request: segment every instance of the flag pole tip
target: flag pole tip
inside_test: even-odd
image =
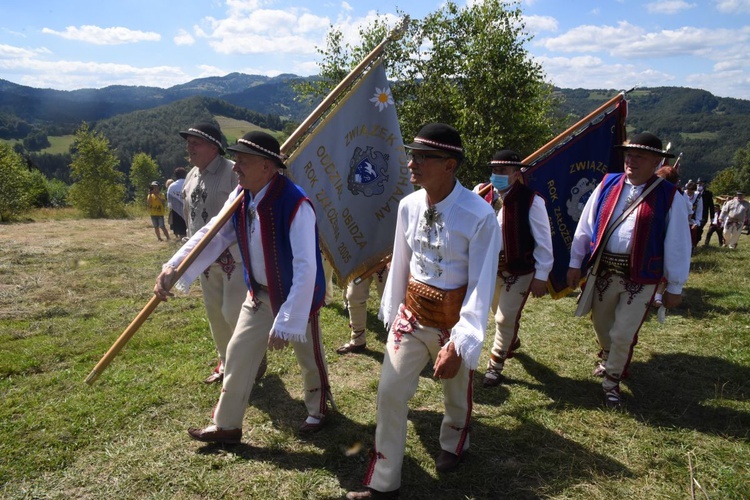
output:
[[[405,32],[408,27],[410,20],[410,15],[405,15],[401,20],[394,28],[391,32],[388,38],[392,41],[399,40],[403,36]]]

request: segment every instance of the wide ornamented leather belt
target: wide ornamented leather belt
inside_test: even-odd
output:
[[[507,270],[507,263],[504,250],[499,253],[499,256],[497,275],[502,277],[502,272]]]
[[[609,274],[613,274],[625,277],[630,277],[630,256],[627,254],[619,254],[604,252],[602,255],[598,272],[599,275]]]
[[[407,288],[405,305],[414,315],[419,323],[425,326],[443,329],[450,329],[457,323],[460,317],[460,311],[467,289],[467,285],[456,289],[444,290],[421,282],[410,277]]]

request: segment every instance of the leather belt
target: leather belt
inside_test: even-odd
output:
[[[407,288],[405,305],[414,315],[419,323],[425,326],[443,329],[450,329],[457,323],[460,317],[460,311],[467,289],[467,285],[453,290],[444,290],[418,281],[410,277]]]
[[[603,252],[600,263],[598,275],[613,274],[625,277],[630,277],[630,256],[627,254],[618,254],[606,252]]]
[[[499,257],[497,273],[498,276],[502,276],[502,272],[507,270],[507,263],[504,250],[499,253]]]

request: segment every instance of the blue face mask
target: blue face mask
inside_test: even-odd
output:
[[[496,174],[492,173],[490,178],[490,182],[494,188],[500,191],[506,189],[509,185],[509,176],[505,175]]]

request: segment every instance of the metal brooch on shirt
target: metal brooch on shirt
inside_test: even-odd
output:
[[[251,229],[251,234],[254,233],[254,221],[257,213],[255,207],[252,205],[250,205],[247,210],[247,214],[249,222]]]
[[[430,206],[424,213],[425,222],[427,226],[433,226],[438,218],[438,213],[435,206]]]

